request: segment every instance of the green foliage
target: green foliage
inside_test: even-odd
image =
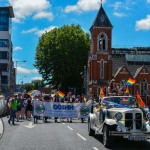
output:
[[[24,85],[23,83],[23,88],[28,92],[34,89],[33,85],[30,83],[25,83]]]
[[[42,89],[45,85],[43,80],[34,80],[30,83],[27,83],[23,85],[23,88],[26,89],[27,93],[28,92],[32,90],[38,90]]]
[[[42,89],[45,85],[43,80],[33,80],[32,83],[31,83],[34,90],[38,90]]]
[[[56,88],[60,87],[63,91],[67,91],[69,88],[76,88],[81,90],[83,86],[83,79],[80,73],[83,72],[84,66],[87,66],[88,54],[88,53],[90,46],[90,38],[89,34],[85,33],[78,24],[77,26],[74,25],[69,26],[67,25],[61,26],[63,27],[53,29],[52,31],[44,33],[40,38],[36,49],[35,62],[34,66],[38,69],[39,72],[42,76],[44,80],[47,84],[52,85]]]

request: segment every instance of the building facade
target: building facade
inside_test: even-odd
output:
[[[88,70],[87,77],[88,89],[88,93],[93,95],[98,98],[100,87],[104,87],[105,93],[107,96],[107,89],[108,85],[113,78],[120,87],[125,89],[125,84],[126,82],[130,77],[135,79],[137,82],[133,85],[129,87],[129,90],[130,94],[135,96],[137,91],[141,96],[145,103],[150,106],[150,71],[150,47],[144,47],[122,48],[112,48],[112,31],[113,27],[102,5],[102,3],[94,21],[90,29],[91,35],[91,46],[89,54],[87,72]]]
[[[10,6],[6,7],[0,7],[0,92],[6,96],[7,96],[11,95],[14,91],[15,87],[15,74],[14,63],[12,59],[12,51],[13,47],[11,39],[11,27],[12,23],[11,22],[11,18],[14,18],[13,8]]]

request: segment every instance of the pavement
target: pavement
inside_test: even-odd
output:
[[[0,150],[106,150],[102,143],[102,136],[98,135],[96,135],[92,137],[88,135],[88,129],[87,120],[83,123],[81,123],[81,120],[75,119],[74,118],[72,123],[68,123],[66,119],[64,122],[55,123],[53,118],[48,120],[48,123],[43,123],[43,120],[39,120],[37,125],[32,122],[34,121],[27,121],[27,120],[16,123],[16,125],[9,125],[7,120],[9,119],[5,117],[3,118],[5,129],[4,134],[1,140],[0,141]],[[149,150],[150,146],[150,141],[146,142],[133,142],[125,140],[119,139],[118,139],[112,149],[117,150],[127,150],[125,149],[132,150]]]

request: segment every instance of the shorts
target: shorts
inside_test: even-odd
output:
[[[17,106],[17,111],[21,111],[21,106]]]
[[[25,113],[25,108],[23,106],[21,109],[22,114],[23,113]]]

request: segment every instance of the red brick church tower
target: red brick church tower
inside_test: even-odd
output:
[[[99,93],[99,90],[100,86],[106,87],[108,83],[112,78],[112,66],[111,53],[112,47],[111,49],[112,37],[112,29],[113,27],[110,21],[101,4],[100,8],[94,21],[90,29],[91,35],[91,46],[88,61],[88,82],[89,80],[88,86],[89,92],[90,94],[94,94],[96,97]]]

